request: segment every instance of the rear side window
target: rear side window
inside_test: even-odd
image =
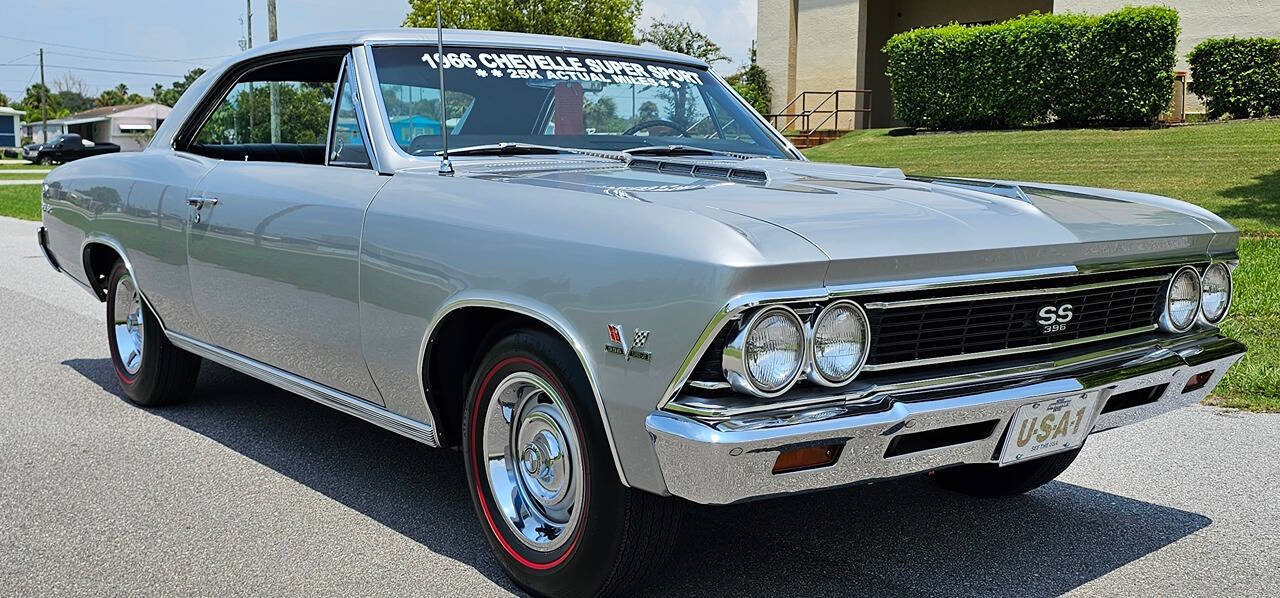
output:
[[[328,122],[334,97],[334,86],[332,82],[314,83],[295,81],[263,82],[238,82],[221,102],[196,137],[196,143],[203,145],[256,144],[273,143],[296,144],[323,144],[328,130]],[[278,117],[274,137],[272,121],[272,91],[274,87]]]
[[[337,82],[346,53],[336,53],[311,56],[267,64],[242,73],[214,105],[204,107],[205,119],[192,134],[185,151],[223,160],[287,162],[324,165],[335,104]]]

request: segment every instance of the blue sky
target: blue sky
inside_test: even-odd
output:
[[[29,83],[39,81],[34,52],[43,44],[46,51],[46,80],[51,86],[68,71],[83,79],[93,95],[122,81],[132,90],[147,96],[154,82],[170,83],[195,66],[209,66],[239,52],[238,42],[244,35],[244,0],[39,0],[0,17],[5,24],[0,36],[0,91],[17,101]],[[280,38],[326,30],[398,26],[407,10],[407,0],[277,0],[278,27]],[[646,0],[642,26],[660,15],[689,22],[720,44],[737,65],[745,62],[756,28],[756,0]],[[266,0],[253,0],[254,45],[267,43]],[[125,74],[94,71],[88,69],[127,71],[146,74]],[[734,68],[723,64],[717,70],[728,73]]]

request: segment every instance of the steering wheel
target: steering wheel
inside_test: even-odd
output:
[[[632,135],[641,130],[658,126],[663,126],[679,132],[681,137],[691,137],[688,131],[672,121],[663,119],[657,119],[642,122],[632,126],[622,133],[622,135]]]

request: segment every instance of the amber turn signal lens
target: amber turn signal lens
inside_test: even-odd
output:
[[[784,450],[779,455],[772,470],[773,474],[790,472],[822,467],[833,464],[838,458],[842,445],[825,445],[796,449]]]
[[[1210,370],[1196,374],[1189,378],[1182,392],[1187,393],[1199,390],[1205,386],[1213,375],[1214,371]]]

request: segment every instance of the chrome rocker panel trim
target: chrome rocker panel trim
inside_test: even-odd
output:
[[[434,429],[430,425],[401,416],[369,402],[314,382],[252,359],[174,332],[166,332],[167,337],[175,346],[287,391],[291,392],[391,431],[433,447],[438,446]]]
[[[848,407],[838,404],[760,414],[708,424],[681,414],[655,410],[646,421],[669,493],[703,504],[727,504],[755,498],[822,489],[901,476],[964,463],[991,463],[1004,432],[1018,406],[1045,398],[1089,392],[1100,393],[1095,409],[1102,410],[1111,395],[1163,384],[1168,385],[1157,401],[1100,415],[1094,420],[1094,433],[1136,422],[1203,400],[1246,350],[1239,342],[1216,334],[1165,347],[1156,345],[1145,351],[1120,356],[1111,361],[1067,368],[1057,376],[1036,376],[1017,386],[978,386],[971,395],[954,388],[947,398],[910,402],[898,401],[885,411],[849,415]],[[891,440],[900,435],[999,419],[991,434],[983,439],[885,458]],[[780,450],[827,444],[843,444],[838,461],[831,466],[780,474],[771,473]],[[1191,376],[1212,369],[1214,373],[1204,387],[1185,394],[1180,393]]]

